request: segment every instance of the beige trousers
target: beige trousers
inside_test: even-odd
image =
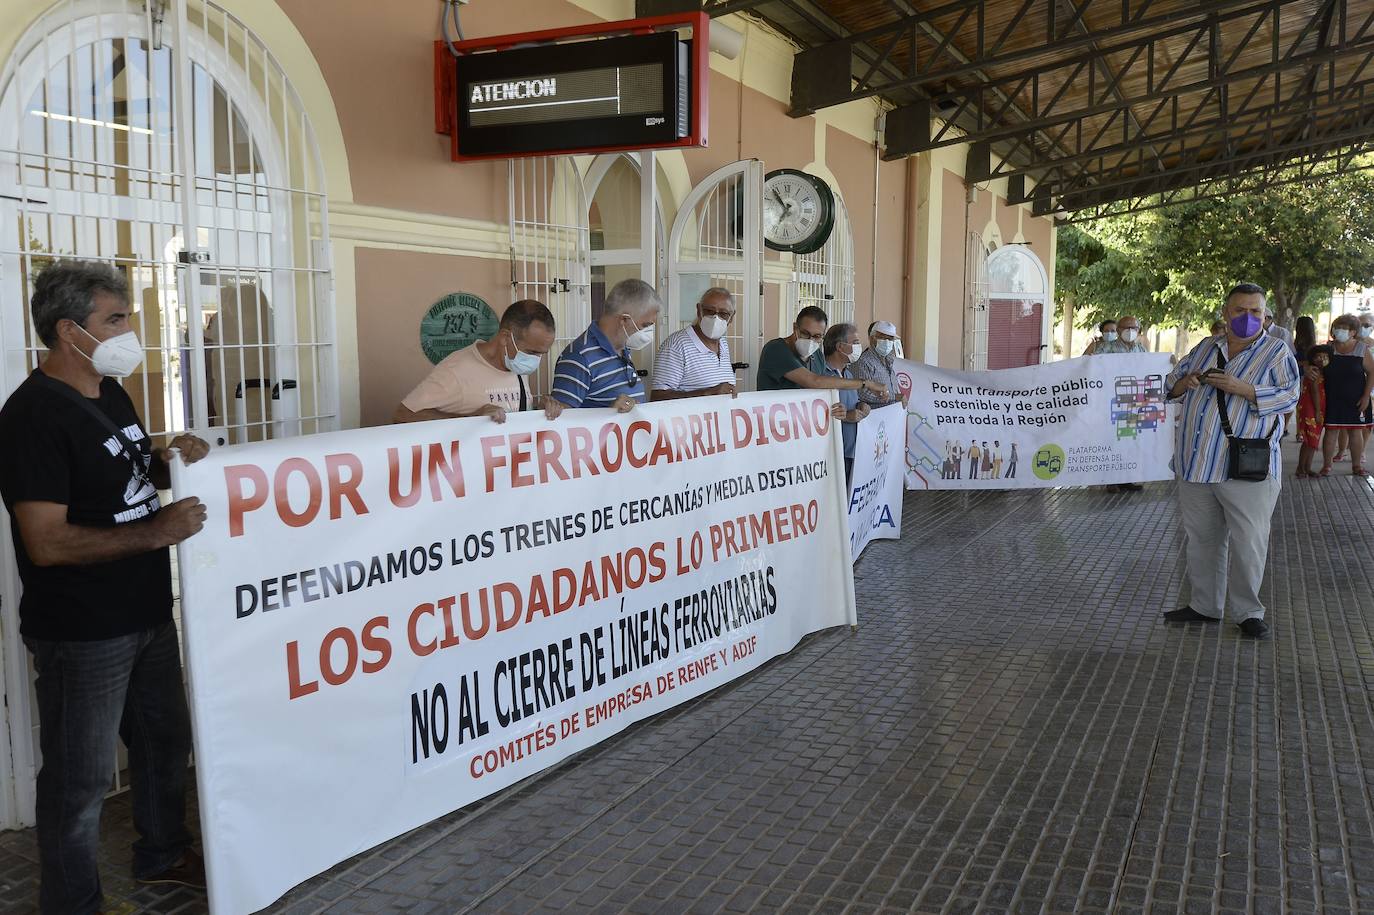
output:
[[[1272,478],[1262,482],[1230,480],[1219,483],[1194,483],[1179,481],[1178,500],[1180,517],[1187,536],[1185,559],[1192,606],[1198,613],[1217,618],[1224,617],[1228,596],[1232,618],[1238,623],[1250,618],[1264,618],[1265,608],[1258,597],[1267,562],[1271,521],[1281,486],[1280,479]]]

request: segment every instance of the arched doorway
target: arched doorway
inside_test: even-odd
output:
[[[639,277],[641,270],[641,165],[636,157],[626,154],[610,154],[597,157],[588,170],[585,180],[591,255],[591,310],[593,318],[599,314],[606,292],[622,279]],[[662,289],[664,274],[664,211],[662,203],[670,193],[661,174],[656,177],[657,182],[655,230],[657,259],[656,275],[652,281],[656,288]]]
[[[40,17],[18,43],[0,78],[0,400],[24,379],[43,355],[26,308],[35,274],[55,258],[97,259],[119,268],[130,282],[145,364],[123,383],[154,438],[187,428],[220,445],[336,429],[338,421],[337,363],[323,174],[313,132],[299,99],[270,50],[239,20],[209,0],[173,0],[144,4],[65,0]],[[19,639],[15,610],[19,589],[7,523],[0,527],[0,596],[3,600],[3,657],[11,746],[17,778],[0,780],[0,821],[8,825],[31,821],[36,720],[29,703],[27,656]]]
[[[986,369],[997,369],[1021,367],[1040,363],[1046,344],[1046,319],[1049,294],[1047,275],[1038,258],[1022,244],[1012,244],[995,249],[987,258],[987,281],[988,289]]]

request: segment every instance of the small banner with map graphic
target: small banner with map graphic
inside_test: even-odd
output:
[[[1172,479],[1173,417],[1166,404],[1165,378],[1171,369],[1168,354],[1147,353],[1092,356],[1016,369],[975,372],[951,371],[905,360],[895,363],[899,384],[907,401],[906,487],[910,489],[1008,489],[1117,484]]]
[[[906,415],[900,404],[894,403],[873,411],[859,423],[856,436],[853,469],[849,494],[848,512],[852,560],[857,561],[868,543],[876,539],[896,539],[900,538],[904,481],[902,454],[905,437]]]

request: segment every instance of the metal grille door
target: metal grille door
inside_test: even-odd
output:
[[[782,310],[779,315],[779,334],[784,336],[791,333],[796,314],[803,307],[814,305],[825,311],[831,324],[853,322],[855,310],[854,279],[855,275],[852,231],[842,199],[835,193],[835,218],[832,232],[824,245],[814,252],[797,256],[794,267],[793,301],[790,308]],[[866,327],[859,327],[861,338],[865,340]]]
[[[742,374],[743,389],[753,389],[758,354],[763,344],[763,315],[760,279],[762,263],[761,205],[763,173],[759,160],[742,160],[717,170],[689,193],[678,212],[668,242],[668,296],[660,327],[660,340],[695,321],[695,306],[704,290],[715,286],[727,289],[735,295],[737,314],[725,336],[735,361],[750,363],[750,368]]]
[[[191,429],[219,445],[334,429],[338,424],[335,337],[323,177],[313,134],[301,103],[268,48],[235,17],[206,0],[62,0],[43,16],[19,42],[0,81],[0,397],[7,397],[38,363],[44,351],[26,309],[35,275],[56,258],[78,258],[114,264],[128,279],[146,360],[124,383],[153,438]],[[7,523],[0,527],[0,594],[3,598],[6,690],[14,698],[28,696],[27,657],[17,636],[17,582]],[[36,719],[28,702],[10,702],[16,802],[7,820],[31,821]]]
[[[509,160],[508,167],[509,218],[512,300],[536,299],[551,309],[556,323],[556,343],[535,376],[535,392],[547,393],[551,388],[553,366],[565,346],[582,333],[591,321],[588,210],[582,179],[571,157],[541,157]]]
[[[989,307],[988,254],[981,235],[976,232],[970,232],[966,243],[965,288],[966,293],[964,331],[964,368],[968,370],[983,370],[988,368],[988,329]]]

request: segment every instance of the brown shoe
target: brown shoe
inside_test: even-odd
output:
[[[203,859],[200,854],[188,848],[177,863],[157,874],[145,877],[138,877],[136,882],[146,885],[178,885],[200,890],[206,889],[206,877]]]

